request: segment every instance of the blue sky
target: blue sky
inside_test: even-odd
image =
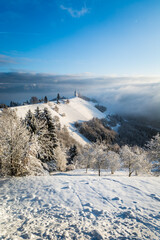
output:
[[[76,88],[83,95],[100,98],[108,107],[109,105],[118,112],[145,115],[149,115],[149,118],[160,119],[160,113],[159,109],[160,103],[160,0],[0,0],[0,103],[5,103],[9,104],[10,100],[21,102],[28,99],[32,96],[43,97],[47,95],[49,99],[56,98],[57,92],[68,97],[72,96]]]
[[[90,73],[100,75],[146,75],[160,75],[160,0],[61,0],[0,0],[0,72],[30,72],[60,74],[76,74],[89,72]]]

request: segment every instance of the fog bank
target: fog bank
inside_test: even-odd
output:
[[[95,76],[91,74],[67,75],[61,75],[30,73],[23,73],[12,72],[8,73],[0,73],[0,102],[9,104],[10,101],[22,102],[28,99],[29,100],[31,96],[36,96],[39,98],[46,96],[50,99],[54,99],[59,91],[61,96],[72,97],[75,89],[83,95],[95,98],[108,107],[109,110],[122,114],[129,114],[147,117],[153,120],[160,120],[160,77],[149,77],[141,76],[137,77],[131,76],[133,77],[103,76]]]

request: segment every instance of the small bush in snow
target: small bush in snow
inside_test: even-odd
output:
[[[59,109],[57,105],[56,105],[54,109],[58,114],[59,110]]]

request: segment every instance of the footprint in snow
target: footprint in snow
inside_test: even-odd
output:
[[[70,189],[72,187],[69,186],[65,186],[67,187],[63,187],[60,189]]]
[[[123,210],[128,208],[124,206],[120,206],[119,208]]]
[[[69,182],[63,182],[65,183],[61,183],[64,185],[69,184]]]
[[[91,203],[87,203],[83,206],[90,207],[92,208],[92,204]]]
[[[92,208],[92,213],[97,217],[103,214],[103,210],[93,209]]]
[[[116,200],[121,200],[117,197],[111,199],[115,201]]]
[[[101,234],[98,230],[92,230],[90,233],[91,239],[94,240],[103,240],[104,239]]]
[[[155,194],[148,195],[150,196],[150,197],[158,201],[160,201],[160,197],[159,199]]]

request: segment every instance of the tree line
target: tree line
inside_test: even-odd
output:
[[[39,99],[38,97],[34,96],[32,96],[29,101],[27,100],[22,103],[24,104],[18,103],[20,102],[10,101],[10,104],[9,105],[2,103],[0,103],[0,108],[16,107],[18,106],[25,105],[34,104],[43,103],[47,103],[49,101],[47,96],[43,97]],[[58,104],[59,102],[59,101],[61,98],[59,93],[58,93],[56,98],[53,99],[57,101]]]
[[[121,147],[116,144],[113,145],[98,141],[89,145],[85,146],[80,154],[75,157],[75,163],[78,167],[85,168],[87,173],[89,168],[93,169],[97,169],[99,177],[101,174],[101,170],[108,169],[113,175],[117,170],[124,169],[128,169],[128,175],[130,178],[133,173],[137,176],[142,173],[146,173],[148,174],[152,173],[158,175],[160,174],[160,134],[157,134],[151,141],[146,144],[145,149],[138,146],[131,146],[125,145]]]
[[[1,138],[0,141],[0,171],[1,175],[21,176],[33,174],[34,175],[40,175],[48,172],[57,171],[65,171],[67,168],[72,169],[73,158],[77,153],[79,145],[74,139],[70,136],[66,127],[62,128],[61,129],[60,124],[57,118],[54,119],[48,109],[49,108],[45,108],[42,112],[38,106],[33,114],[29,109],[24,120],[18,118],[15,111],[10,109],[4,109],[0,115],[0,126],[1,124],[0,133]]]
[[[16,114],[16,111],[9,109],[3,109],[0,115],[0,175],[20,176],[29,175],[40,175],[47,174],[54,171],[62,171],[71,170],[76,167],[81,168],[86,168],[86,172],[90,168],[97,169],[99,176],[102,169],[109,169],[113,175],[116,170],[123,169],[128,169],[128,175],[130,176],[134,174],[137,175],[141,173],[160,173],[160,135],[158,134],[149,141],[143,148],[138,146],[130,146],[126,145],[120,146],[112,141],[112,134],[109,139],[103,135],[98,140],[91,143],[83,147],[71,137],[66,126],[62,127],[57,116],[53,118],[47,107],[42,110],[40,110],[38,106],[34,112],[28,111],[24,119],[19,119]],[[103,128],[98,129],[100,123],[96,118],[96,130],[95,128],[96,133],[92,133],[93,137],[100,131],[102,135]],[[94,127],[91,125],[84,125],[85,129]]]

